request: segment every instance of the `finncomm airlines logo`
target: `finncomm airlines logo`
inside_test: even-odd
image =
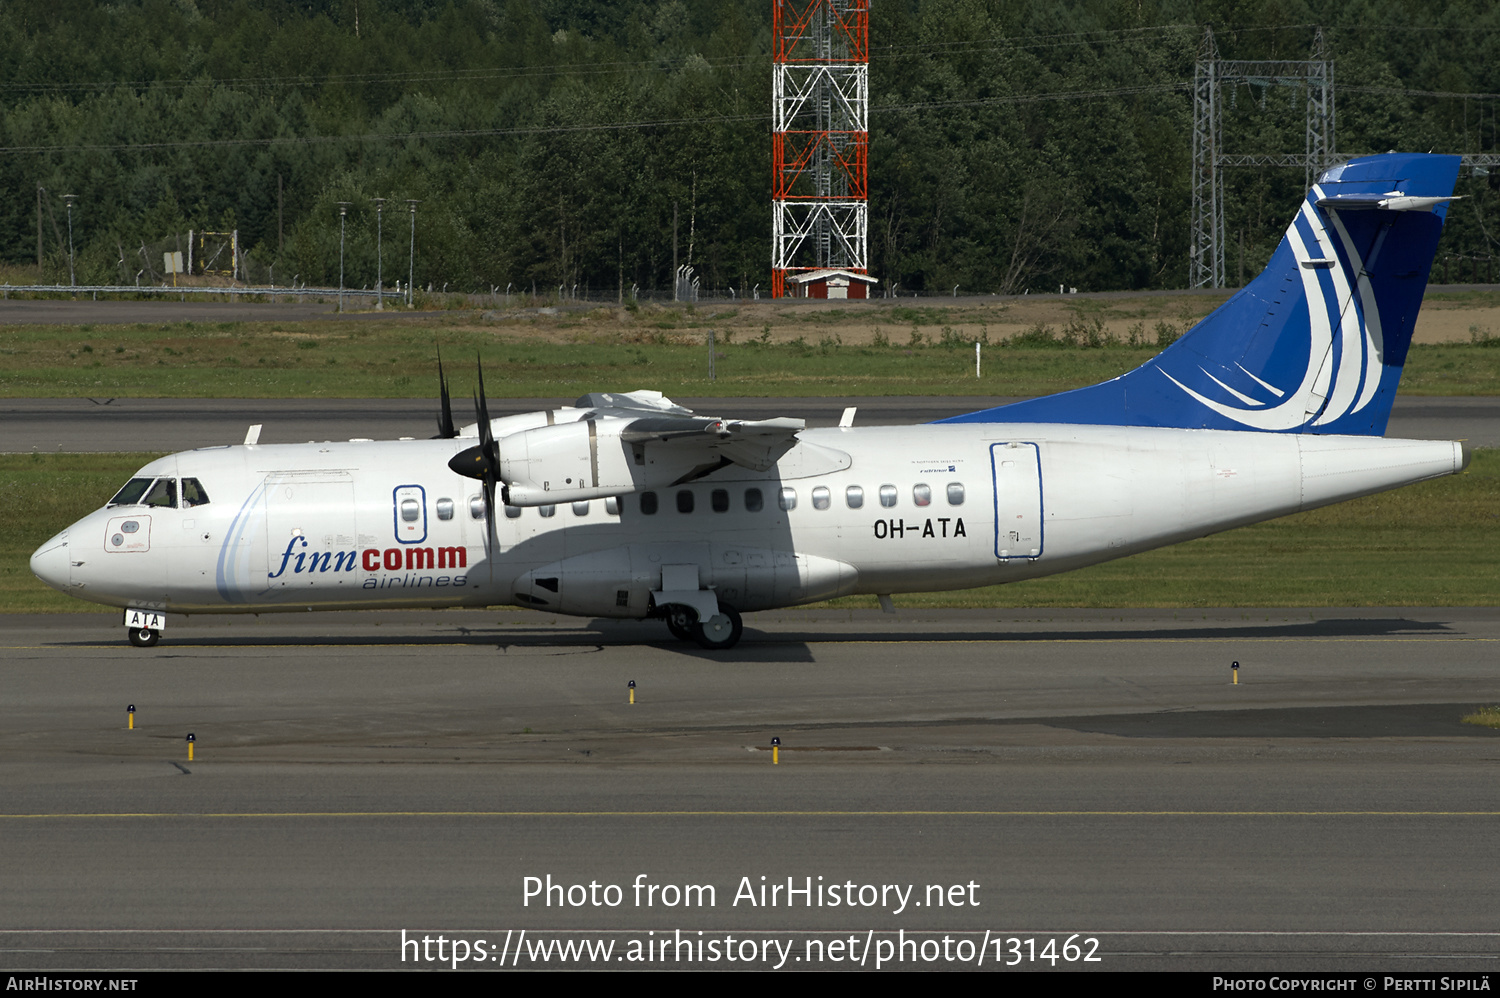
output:
[[[367,573],[428,572],[468,568],[466,549],[460,546],[436,547],[410,546],[338,551],[309,551],[305,536],[293,536],[282,553],[278,567],[266,576],[268,580],[286,580],[290,577],[335,575],[362,570]],[[386,588],[392,586],[462,586],[467,583],[465,575],[433,575],[417,576],[409,574],[394,578],[367,578],[362,588]]]

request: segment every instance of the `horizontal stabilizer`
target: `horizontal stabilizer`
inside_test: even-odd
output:
[[[1453,196],[1441,197],[1432,196],[1412,197],[1397,190],[1383,194],[1341,194],[1324,197],[1317,200],[1317,207],[1326,209],[1349,210],[1429,211],[1440,204],[1445,204],[1458,198]]]

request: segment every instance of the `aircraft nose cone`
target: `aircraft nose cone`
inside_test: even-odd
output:
[[[30,559],[30,569],[41,581],[54,588],[64,591],[70,589],[71,577],[70,557],[67,531],[63,531],[46,542],[34,552]]]

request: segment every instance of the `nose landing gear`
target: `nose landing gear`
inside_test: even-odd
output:
[[[133,646],[143,648],[153,647],[158,644],[160,637],[160,632],[151,628],[128,628],[129,641]]]

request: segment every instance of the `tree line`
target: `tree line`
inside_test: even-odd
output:
[[[435,0],[120,0],[7,0],[0,13],[0,152],[0,260],[66,278],[67,248],[61,194],[77,194],[73,220],[79,282],[129,283],[152,247],[188,229],[238,230],[252,260],[314,284],[338,280],[339,201],[349,202],[344,263],[349,284],[373,284],[377,265],[374,198],[382,198],[385,281],[405,276],[410,198],[416,205],[416,280],[466,291],[500,286],[545,293],[669,288],[673,260],[694,265],[707,288],[769,286],[771,1]],[[1307,59],[1320,25],[1335,66],[1338,151],[1496,151],[1500,9],[1485,3],[1103,0],[882,0],[872,6],[870,152],[872,273],[913,292],[1177,288],[1187,283],[1193,67],[1205,24],[1212,24],[1224,58]],[[1270,255],[1304,186],[1301,169],[1235,168],[1227,177],[1228,280],[1255,274]],[[1224,133],[1229,152],[1301,152],[1306,94],[1282,85],[1226,89]],[[1498,172],[1464,171],[1443,252],[1480,258],[1495,252]]]

